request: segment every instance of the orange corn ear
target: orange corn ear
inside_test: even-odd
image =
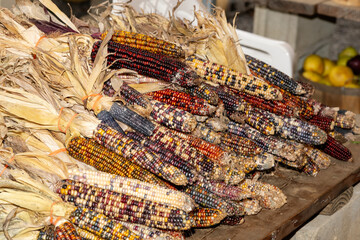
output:
[[[202,60],[196,57],[192,56],[185,61],[190,66],[196,71],[198,75],[209,81],[228,86],[245,92],[251,95],[257,96],[266,99],[282,100],[282,95],[279,90],[269,85],[269,84],[257,77],[240,73],[236,71],[225,66],[221,65],[208,61]]]
[[[81,240],[81,237],[80,237],[72,223],[71,223],[67,221],[63,223],[55,228],[55,232],[54,239],[57,240],[69,239],[74,240]]]
[[[116,30],[113,35],[111,39],[113,41],[133,47],[155,53],[159,53],[173,57],[184,57],[184,52],[181,47],[174,44],[157,38],[142,34],[132,32],[122,31]],[[100,36],[102,40],[107,36],[107,31]]]
[[[76,159],[96,168],[97,170],[109,173],[118,175],[124,177],[133,178],[150,183],[159,185],[165,187],[172,187],[167,183],[148,171],[142,168],[138,165],[130,161],[110,150],[99,144],[93,139],[87,139],[80,137],[75,137],[68,143],[67,149],[70,155]]]
[[[211,226],[217,224],[223,219],[225,218],[227,214],[222,211],[217,209],[207,208],[196,208],[189,214],[192,219],[193,219],[193,223],[192,227],[206,227]]]

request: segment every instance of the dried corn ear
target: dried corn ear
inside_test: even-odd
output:
[[[127,104],[132,105],[136,105],[140,106],[145,109],[146,109],[150,108],[150,104],[148,100],[139,92],[135,89],[128,85],[127,83],[123,82],[123,84],[121,85],[119,93],[121,97],[125,100]]]
[[[238,187],[242,194],[247,194],[252,196],[252,198],[259,200],[261,207],[269,209],[274,209],[279,208],[285,204],[287,199],[283,192],[277,187],[273,185],[254,180],[246,179],[245,179]]]
[[[339,142],[332,137],[328,135],[325,143],[321,145],[318,145],[315,147],[321,150],[327,154],[339,160],[346,161],[352,161],[352,155],[349,149],[344,146]]]
[[[220,145],[223,149],[227,151],[234,152],[238,155],[241,156],[253,156],[262,152],[262,149],[255,143],[249,139],[242,137],[230,134],[226,134],[222,136]]]
[[[319,173],[320,169],[318,165],[310,158],[306,159],[308,160],[304,167],[303,166],[302,172],[306,173],[307,175],[315,177]]]
[[[210,104],[213,105],[218,105],[219,99],[219,97],[215,91],[210,88],[210,86],[204,83],[203,83],[198,86],[183,89],[189,94],[196,97],[201,98],[205,100]]]
[[[198,123],[196,129],[195,129],[193,134],[197,137],[206,141],[213,144],[220,144],[221,142],[221,134],[220,134],[215,131],[214,131],[208,127],[204,124],[200,123]]]
[[[71,239],[72,240],[81,240],[81,237],[80,237],[72,223],[66,221],[55,228],[55,232],[54,237],[55,240]]]
[[[186,61],[197,73],[198,75],[202,77],[208,81],[214,82],[222,85],[226,85],[231,87],[245,92],[251,95],[255,95],[265,99],[282,100],[282,94],[275,88],[270,85],[264,81],[256,77],[244,74],[238,72],[225,66],[214,63],[207,61],[202,60],[194,56],[190,56]]]
[[[118,222],[114,220],[109,218],[102,214],[92,210],[80,207],[77,207],[75,211],[70,214],[69,220],[78,227],[90,232],[98,236],[103,239],[110,239],[108,240],[118,239],[131,240],[140,239],[140,237],[131,232],[131,231]]]
[[[193,132],[195,128],[197,123],[195,117],[190,113],[185,111],[161,102],[153,100],[150,100],[153,109],[150,115],[155,122],[163,125],[169,128],[179,131],[188,133]]]
[[[96,168],[97,170],[114,174],[124,177],[132,178],[165,187],[170,187],[170,185],[164,181],[160,179],[150,172],[142,168],[138,165],[132,162],[112,151],[106,148],[99,144],[93,139],[88,139],[80,137],[74,137],[68,144],[67,149],[70,155],[76,159]]]
[[[121,104],[117,103],[113,103],[109,111],[112,116],[117,120],[129,126],[133,129],[147,136],[151,135],[153,132],[155,126],[152,122],[136,113],[125,106]]]
[[[248,104],[239,97],[232,93],[224,87],[222,86],[214,87],[216,86],[209,86],[210,89],[217,93],[218,96],[224,105],[225,109],[229,111],[243,111],[244,109]]]
[[[188,185],[184,190],[189,196],[193,198],[196,203],[204,207],[218,209],[224,212],[228,215],[243,215],[243,213],[239,210],[238,206],[230,201],[229,201],[220,197],[197,184],[195,185]]]
[[[126,132],[126,136],[138,142],[146,148],[148,148],[152,151],[159,155],[160,158],[164,161],[178,168],[184,173],[187,178],[189,182],[193,182],[196,178],[195,168],[189,163],[185,161],[176,155],[172,152],[164,148],[160,145],[157,143],[150,140],[146,137],[140,134],[141,133],[131,132]]]
[[[69,179],[76,181],[81,182],[88,185],[93,185],[97,187],[117,192],[128,195],[134,196],[145,200],[149,200],[154,201],[160,203],[171,205],[187,212],[191,211],[194,207],[193,200],[186,195],[181,192],[167,188],[137,180],[107,173],[89,170],[75,169],[71,169],[69,172]]]
[[[136,71],[142,75],[177,84],[182,86],[191,87],[197,85],[199,81],[199,76],[184,63],[175,59],[159,54],[153,53],[114,42],[109,40],[108,45],[108,50],[109,54],[107,57],[107,64],[113,69],[119,69],[124,68]],[[94,43],[91,55],[92,60],[94,61],[102,41],[98,41]]]
[[[193,219],[193,226],[191,227],[207,227],[212,226],[218,224],[221,220],[225,218],[227,214],[221,211],[221,210],[210,208],[196,208],[189,214],[192,219]]]
[[[211,115],[217,109],[209,104],[203,99],[196,97],[190,95],[184,92],[180,92],[175,90],[169,89],[164,89],[166,90],[161,90],[153,92],[146,94],[150,96],[155,100],[159,101],[191,113],[195,115],[205,115],[203,116]]]
[[[316,115],[307,121],[310,123],[313,125],[314,125],[327,132],[333,131],[335,124],[334,119],[329,117],[318,115]]]
[[[97,114],[97,118],[105,125],[107,125],[112,128],[121,133],[124,134],[124,132],[123,130],[116,121],[113,117],[108,111],[104,110]]]
[[[140,143],[136,142],[125,135],[119,133],[107,126],[99,124],[97,128],[97,132],[95,134],[95,140],[100,144],[137,164],[155,174],[177,185],[187,185],[187,179],[185,175],[177,168],[167,163],[162,161],[160,157],[153,152],[147,150],[141,147]]]
[[[301,84],[300,84],[284,73],[280,71],[268,64],[248,55],[245,55],[246,60],[249,68],[270,83],[292,93],[293,94],[300,95],[305,93],[305,91]]]
[[[284,158],[288,161],[295,162],[299,159],[305,154],[301,148],[298,148],[294,145],[284,140],[274,136],[267,136],[262,134],[255,129],[247,125],[240,125],[230,121],[229,126],[229,132],[232,134],[241,136],[249,139],[253,141],[260,147],[265,151],[277,156]]]
[[[78,227],[76,227],[76,231],[77,231],[82,240],[101,240],[104,238],[101,238],[98,236],[86,230],[82,229]]]
[[[117,220],[141,224],[150,227],[154,227],[163,229],[178,230],[185,230],[191,228],[191,221],[188,214],[186,212],[166,204],[162,204],[128,195],[119,193],[112,191],[99,188],[79,182],[70,180],[62,180],[61,187],[57,188],[57,192],[65,202],[71,202],[77,206],[90,208],[95,210],[95,211]]]
[[[172,131],[161,126],[156,126],[155,130],[153,135],[149,137],[151,141],[156,142],[166,149],[167,149],[184,160],[189,162],[193,166],[194,166],[200,175],[206,176],[210,176],[215,179],[218,179],[222,173],[220,166],[210,159],[202,154],[202,153],[195,148],[190,145],[187,141],[175,135]]]
[[[335,126],[345,129],[350,129],[354,128],[355,124],[355,114],[349,111],[344,112],[346,113],[339,112],[336,118]]]
[[[154,240],[158,239],[169,240],[174,240],[177,239],[173,237],[169,231],[153,228],[145,226],[140,224],[136,224],[127,222],[121,222],[121,224],[127,228],[132,232],[137,235],[142,239]]]
[[[321,169],[325,169],[329,167],[331,163],[331,161],[328,155],[327,155],[321,151],[311,146],[305,146],[304,149],[305,152],[308,157]]]
[[[115,30],[111,38],[111,40],[118,43],[123,44],[136,48],[159,54],[167,55],[173,57],[184,57],[184,52],[181,47],[176,45],[176,44],[153,37],[143,34],[125,31]],[[103,41],[108,32],[104,32],[101,36],[101,38]]]
[[[243,200],[236,202],[239,206],[244,209],[245,215],[254,215],[258,214],[261,210],[262,208],[259,201],[255,199],[243,199]]]

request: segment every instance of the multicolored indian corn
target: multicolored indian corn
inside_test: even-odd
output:
[[[76,230],[81,238],[83,239],[81,240],[101,240],[104,239],[88,231],[78,227],[76,227]]]
[[[308,157],[321,169],[326,169],[330,166],[331,162],[331,160],[328,155],[321,151],[311,146],[305,146],[304,149],[305,152]]]
[[[188,133],[193,132],[195,128],[197,123],[195,117],[190,113],[185,111],[169,105],[165,103],[154,100],[150,100],[153,109],[150,115],[155,122],[163,125],[171,129],[179,131]]]
[[[220,144],[221,142],[221,134],[213,130],[202,123],[198,123],[196,129],[195,129],[193,134],[197,137],[206,141],[213,144]]]
[[[139,133],[133,132],[126,132],[126,136],[127,136],[132,139],[139,142],[140,144],[146,148],[148,148],[152,151],[153,151],[161,157],[163,161],[164,161],[180,169],[185,175],[190,183],[194,181],[197,175],[195,172],[196,171],[195,169],[189,162],[185,161],[175,154],[167,149],[166,149],[157,143],[152,141],[148,138],[144,136]]]
[[[219,100],[219,96],[217,95],[215,91],[212,90],[208,84],[203,83],[198,86],[196,86],[189,88],[185,88],[184,90],[191,95],[206,100],[209,104],[214,105],[218,105]]]
[[[185,62],[190,66],[196,71],[198,75],[202,77],[208,81],[214,82],[222,85],[226,85],[231,87],[245,92],[251,95],[258,96],[262,98],[267,99],[282,100],[282,95],[278,89],[274,88],[264,81],[256,77],[240,73],[236,71],[225,66],[214,63],[209,61],[205,61],[198,58],[194,56],[190,56]]]
[[[211,115],[216,109],[216,107],[209,105],[204,99],[192,96],[186,93],[170,89],[164,89],[166,90],[161,90],[153,92],[146,94],[150,96],[155,100],[168,104],[175,107],[186,111],[196,115],[205,115],[203,116]]]
[[[93,210],[88,209],[80,207],[77,207],[75,211],[72,212],[69,218],[70,221],[77,226],[98,236],[102,239],[108,239],[113,240],[118,239],[131,240],[142,239],[133,233],[117,221],[111,219],[104,215]]]
[[[224,105],[225,109],[229,111],[243,111],[245,106],[248,104],[239,97],[234,94],[233,94],[224,87],[222,86],[214,87],[216,86],[209,86],[210,89],[217,93],[218,96]]]
[[[144,182],[134,179],[119,176],[102,172],[89,170],[77,169],[69,169],[69,179],[89,185],[93,185],[97,187],[117,192],[128,195],[134,196],[145,200],[149,200],[154,201],[160,203],[171,205],[187,212],[191,211],[194,207],[194,204],[191,198],[179,191]]]
[[[307,159],[307,163],[305,165],[302,169],[302,172],[306,173],[307,175],[315,177],[319,173],[320,169],[318,165],[309,157]]]
[[[156,54],[129,46],[117,43],[113,41],[108,41],[108,50],[109,54],[107,57],[107,64],[113,69],[119,69],[124,68],[136,71],[137,72],[142,75],[177,84],[186,87],[191,87],[197,85],[200,81],[198,75],[184,63],[175,59],[160,54]],[[94,61],[102,41],[98,41],[94,43],[91,55],[92,60]]]
[[[223,219],[227,216],[227,214],[218,209],[208,208],[196,208],[189,214],[190,216],[193,220],[193,226],[191,227],[208,227],[217,224]]]
[[[163,229],[178,230],[185,230],[191,228],[191,220],[188,214],[184,211],[167,204],[160,204],[155,202],[116,192],[99,188],[79,182],[71,180],[63,180],[60,187],[58,187],[56,191],[65,202],[71,202],[76,206],[84,207],[92,209],[95,211],[117,220],[140,224],[150,227],[154,227]]]
[[[349,111],[344,112],[346,113],[339,112],[336,118],[335,126],[345,129],[350,129],[354,128],[355,124],[355,114]]]
[[[97,126],[97,130],[94,137],[97,142],[107,148],[126,158],[153,173],[177,185],[187,185],[187,179],[185,175],[177,168],[165,162],[155,153],[149,150],[144,148],[137,142],[107,126],[100,124]]]
[[[136,224],[127,222],[121,222],[121,224],[127,228],[132,232],[137,235],[142,239],[154,240],[158,239],[169,240],[174,240],[179,239],[172,236],[170,231],[162,230],[145,226],[140,224]]]
[[[155,175],[145,169],[110,150],[99,144],[93,139],[88,139],[80,137],[75,137],[68,143],[67,148],[69,154],[76,159],[96,168],[97,170],[114,174],[124,177],[132,178],[164,187],[168,187],[173,188],[171,185],[155,176]]]
[[[139,92],[135,89],[129,86],[127,83],[123,82],[123,84],[121,85],[119,93],[121,97],[125,100],[127,104],[132,105],[138,105],[146,109],[150,107],[150,104],[148,100]]]
[[[339,142],[329,135],[327,135],[327,139],[325,143],[324,144],[315,146],[317,148],[321,150],[327,154],[339,160],[346,161],[352,161],[352,155],[349,149],[347,148]]]
[[[104,110],[97,114],[97,118],[105,125],[107,125],[119,132],[123,134],[124,134],[124,132],[123,130],[116,121],[113,117],[108,111]]]
[[[176,58],[184,57],[184,52],[181,47],[176,45],[176,44],[153,37],[143,34],[125,31],[115,30],[112,36],[111,40],[118,43],[127,45],[136,48],[144,50],[155,53],[159,53],[173,57],[178,57]],[[102,41],[106,36],[108,32],[104,32],[101,36]]]
[[[56,226],[54,234],[54,239],[57,240],[69,239],[74,240],[81,240],[81,238],[77,232],[73,224],[67,221],[66,221],[58,226]]]
[[[245,216],[234,215],[232,216],[228,216],[221,221],[221,224],[224,225],[229,225],[231,226],[243,224],[245,222],[244,217]]]
[[[246,60],[249,68],[270,83],[292,93],[293,94],[300,95],[305,93],[305,91],[302,86],[287,75],[268,64],[248,55],[245,55]]]
[[[167,149],[184,160],[190,163],[196,169],[198,173],[204,176],[210,176],[214,179],[219,179],[222,173],[220,166],[197,150],[196,148],[192,147],[190,143],[183,139],[177,136],[170,130],[166,128],[161,126],[157,126],[154,131],[153,135],[149,137],[150,140],[157,143],[166,149]]]
[[[46,226],[39,231],[39,234],[37,240],[53,240],[54,238],[55,230],[55,226],[53,225],[50,225]]]

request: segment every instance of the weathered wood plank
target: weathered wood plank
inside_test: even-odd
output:
[[[332,1],[327,1],[319,4],[317,8],[317,13],[321,15],[324,15],[338,18],[342,18],[355,21],[360,21],[360,6],[350,6],[342,4],[336,2],[331,0]]]
[[[268,176],[263,180],[281,188],[288,197],[288,201],[286,205],[279,209],[275,210],[263,210],[258,214],[254,216],[245,216],[245,223],[239,226],[219,226],[209,229],[197,229],[194,234],[188,239],[195,240],[201,240],[242,239],[254,240],[267,239],[282,239],[305,223],[310,218],[322,209],[341,193],[351,186],[360,181],[360,149],[359,145],[352,144],[348,146],[353,154],[354,162],[343,162],[332,159],[332,164],[328,169],[320,171],[317,177],[311,177],[283,168],[278,169],[274,176]]]
[[[311,16],[316,14],[316,6],[321,3],[325,1],[326,0],[271,0],[273,1],[268,1],[268,7],[271,9],[279,11],[293,13],[298,14],[302,14]]]

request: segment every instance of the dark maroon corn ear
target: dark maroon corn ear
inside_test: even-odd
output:
[[[108,41],[108,50],[109,54],[107,57],[107,64],[113,69],[119,69],[124,68],[136,71],[137,72],[142,75],[177,84],[186,87],[191,87],[199,84],[201,81],[196,73],[184,63],[178,60],[170,58],[161,54],[157,54],[111,41]],[[94,60],[98,51],[102,41],[97,41],[93,47],[91,57]]]
[[[352,155],[349,149],[344,146],[339,142],[329,135],[328,135],[325,143],[321,145],[318,145],[315,147],[323,151],[327,154],[339,160],[346,161],[352,161]]]

